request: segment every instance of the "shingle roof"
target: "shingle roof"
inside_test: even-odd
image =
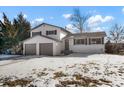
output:
[[[89,37],[95,37],[99,36],[104,37],[106,36],[106,33],[104,32],[85,32],[81,33],[76,33],[67,35],[65,38],[73,36],[76,37],[84,36]]]
[[[32,37],[31,37],[21,42],[22,43],[26,41],[36,37],[37,36],[39,36],[47,38],[53,40],[57,42],[61,42],[61,41],[53,38],[42,35],[37,35]]]
[[[50,24],[46,23],[41,23],[43,24],[40,24],[37,26],[31,29],[32,30],[33,30],[43,25],[44,24],[52,26],[59,28],[65,32],[67,33],[71,33],[71,32],[61,27]]]
[[[50,37],[43,35],[38,35],[49,39],[55,40],[53,41],[61,42],[61,41]]]

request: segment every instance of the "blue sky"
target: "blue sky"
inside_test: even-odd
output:
[[[67,26],[70,29],[74,29],[74,28],[71,24],[71,23],[68,18],[73,14],[73,9],[75,8],[79,8],[82,14],[89,13],[91,14],[91,16],[88,21],[87,24],[91,31],[104,30],[108,31],[110,27],[115,23],[124,24],[124,7],[122,6],[95,6],[97,7],[93,6],[76,7],[70,6],[55,6],[57,7],[49,6],[26,6],[28,7],[21,6],[19,7],[15,6],[11,7],[13,6],[8,7],[6,6],[2,7],[1,5],[0,9],[0,19],[2,19],[2,15],[1,13],[4,12],[6,13],[8,17],[12,20],[17,14],[21,12],[23,13],[25,18],[26,18],[31,22],[32,26],[38,25],[39,24],[43,22],[44,22],[56,25],[63,27]]]

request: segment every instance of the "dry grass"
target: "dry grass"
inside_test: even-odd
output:
[[[38,73],[37,74],[38,78],[39,77],[48,75],[49,74],[44,72],[40,72]]]
[[[105,79],[98,79],[101,81],[107,83],[111,83],[113,82]]]
[[[12,87],[19,86],[24,87],[31,83],[32,80],[19,79],[15,80],[12,81],[10,80],[4,82],[3,85],[4,86]]]
[[[55,72],[54,75],[53,79],[54,78],[55,79],[59,77],[66,77],[68,75],[66,74],[61,71],[57,72]]]
[[[67,87],[72,86],[79,87],[83,86],[81,87],[96,87],[100,85],[104,85],[102,84],[107,85],[111,86],[110,85],[110,83],[113,83],[111,81],[103,79],[97,79],[99,80],[95,79],[94,79],[91,77],[82,76],[81,74],[74,74],[73,76],[74,78],[70,80],[71,79],[65,80],[60,80],[58,85],[57,83],[56,86],[57,87]]]

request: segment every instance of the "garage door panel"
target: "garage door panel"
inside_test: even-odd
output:
[[[40,53],[38,54],[43,55],[53,55],[53,44],[51,43],[40,43],[39,46],[39,51]]]
[[[25,44],[25,55],[36,55],[36,44]]]

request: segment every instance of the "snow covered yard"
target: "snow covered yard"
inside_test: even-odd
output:
[[[16,58],[17,57],[22,55],[10,55],[0,54],[0,60],[12,58]]]
[[[60,87],[78,86],[87,87],[100,87],[98,86],[105,87],[105,86],[112,87],[116,86],[120,87],[124,86],[124,56],[115,55],[101,54],[70,54],[72,55],[64,56],[57,56],[53,57],[47,56],[32,56],[20,57],[16,59],[13,59],[0,61],[0,86],[17,86],[44,87],[55,87],[53,86]],[[5,64],[7,63],[12,63],[10,64]]]

